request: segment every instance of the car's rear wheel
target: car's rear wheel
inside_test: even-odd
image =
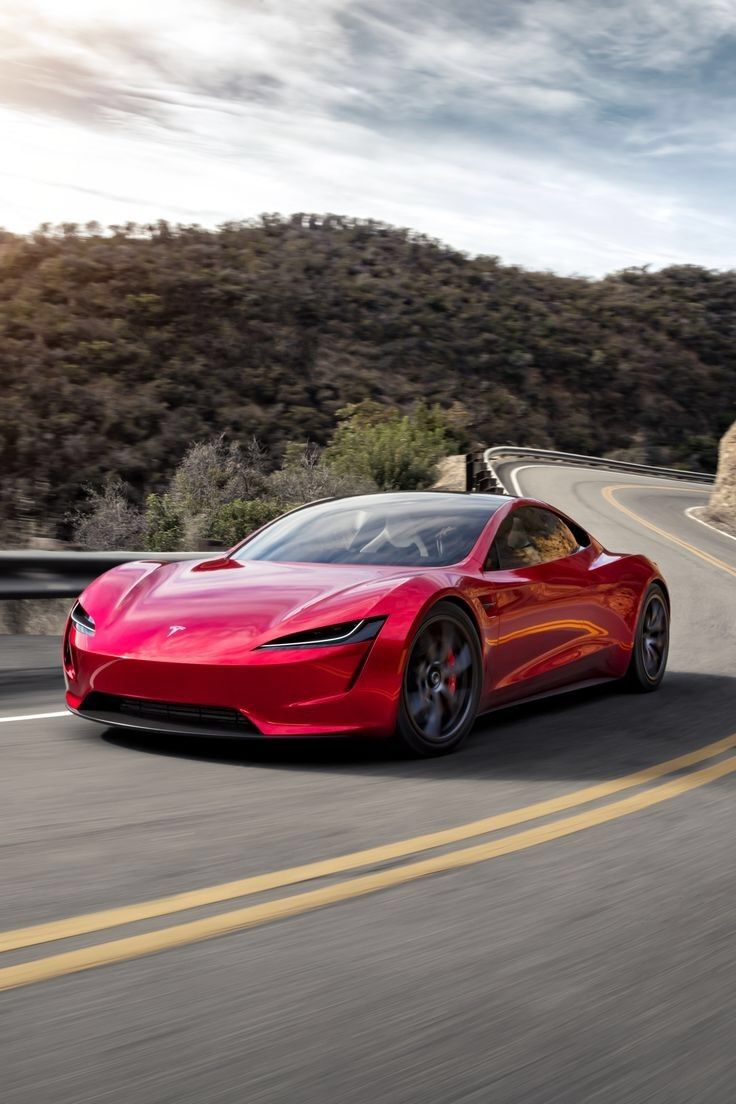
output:
[[[629,687],[637,692],[649,692],[658,688],[664,676],[669,648],[669,608],[662,588],[655,583],[648,590],[643,601],[637,626],[632,654],[626,680]]]
[[[444,754],[456,749],[471,729],[477,712],[482,680],[482,659],[479,639],[473,621],[461,608],[450,602],[440,602],[430,610],[419,627],[411,644],[403,677],[401,698],[395,740],[402,749],[416,756],[430,756]]]

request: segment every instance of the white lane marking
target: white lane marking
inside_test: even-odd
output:
[[[73,716],[68,710],[63,711],[14,716],[0,717],[0,723],[25,721],[41,719],[56,718]]]
[[[694,510],[703,508],[698,506],[694,506],[688,508],[684,511],[687,517],[701,524],[719,534],[732,540],[736,540],[736,536],[726,532],[700,518],[693,513]]]
[[[516,495],[520,497],[526,497],[520,486],[518,479],[518,473],[534,468],[537,468],[545,465],[535,464],[528,464],[513,468],[509,472],[508,478]]]

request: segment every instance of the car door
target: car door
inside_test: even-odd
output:
[[[590,569],[595,552],[582,529],[576,533],[553,511],[531,506],[519,506],[504,519],[492,543],[484,568],[489,592],[487,598],[498,618],[498,636],[491,655],[490,697],[495,703],[544,692],[569,682],[583,681],[600,676],[600,652],[610,642],[601,618],[600,603]]]

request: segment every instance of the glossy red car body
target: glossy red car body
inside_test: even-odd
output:
[[[611,554],[595,540],[568,557],[520,569],[483,571],[488,549],[505,516],[522,506],[545,506],[533,500],[487,496],[490,518],[468,556],[450,567],[400,567],[330,563],[237,562],[229,553],[221,559],[183,562],[140,561],[116,567],[91,583],[79,600],[94,622],[94,635],[86,635],[69,622],[63,639],[68,708],[96,721],[155,730],[220,734],[237,714],[242,734],[267,737],[362,733],[384,738],[394,731],[409,646],[426,612],[442,598],[461,604],[473,619],[481,642],[484,677],[479,712],[520,699],[623,676],[629,664],[640,605],[650,582],[661,581],[657,567],[643,556]],[[386,618],[376,637],[366,642],[258,650],[276,637],[371,617]],[[177,710],[161,706],[160,719],[111,713],[109,700],[122,698],[149,703],[175,703]]]

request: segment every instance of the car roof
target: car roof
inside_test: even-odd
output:
[[[379,491],[356,495],[338,497],[331,500],[338,502],[349,501],[371,503],[379,500],[407,504],[433,501],[438,505],[450,505],[456,509],[473,511],[479,508],[489,508],[495,510],[512,500],[509,496],[485,492],[445,491],[427,489],[416,491]]]

